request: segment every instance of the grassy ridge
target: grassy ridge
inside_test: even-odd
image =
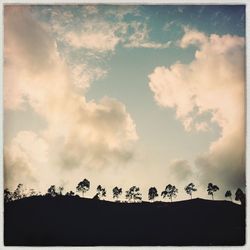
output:
[[[74,197],[39,197],[30,197],[5,204],[4,219],[4,239],[5,245],[19,245],[26,246],[31,245],[51,246],[55,245],[74,246],[102,246],[106,245],[121,246],[136,246],[199,245],[243,245],[245,242],[245,211],[241,206],[228,201],[213,201],[198,199],[169,203],[161,202],[147,203],[149,202],[135,203],[118,203]]]

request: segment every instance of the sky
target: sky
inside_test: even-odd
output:
[[[245,7],[241,5],[130,5],[5,5],[4,10],[4,175],[5,187],[14,190],[18,183],[23,183],[27,190],[33,188],[44,193],[51,184],[64,186],[65,191],[74,190],[78,183],[85,178],[89,179],[91,187],[85,197],[93,197],[99,184],[107,189],[107,199],[111,199],[113,186],[122,187],[124,191],[134,185],[139,186],[146,201],[148,189],[154,185],[160,194],[167,184],[173,184],[179,189],[176,201],[189,198],[183,188],[192,181],[198,190],[192,197],[209,198],[206,191],[207,183],[212,182],[220,187],[215,196],[223,200],[226,190],[234,191],[239,187],[244,190],[245,184]]]

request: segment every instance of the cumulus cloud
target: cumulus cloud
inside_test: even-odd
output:
[[[197,157],[196,164],[196,170],[200,180],[205,186],[208,181],[216,181],[230,187],[234,188],[245,185],[245,105],[244,101],[245,81],[245,40],[241,37],[229,35],[220,36],[215,34],[207,35],[199,31],[185,28],[185,33],[180,41],[180,45],[183,49],[192,44],[197,46],[194,60],[187,64],[175,63],[168,68],[164,67],[157,67],[149,77],[150,81],[149,85],[154,95],[154,97],[158,105],[168,108],[173,108],[176,112],[176,118],[180,120],[188,132],[194,129],[201,131],[205,131],[209,129],[209,125],[214,122],[218,124],[221,130],[221,134],[219,138],[210,145],[209,151]],[[206,112],[211,113],[211,119],[206,121],[199,122],[195,119]]]
[[[180,42],[180,46],[181,48],[185,48],[192,44],[193,45],[201,45],[207,42],[208,37],[203,33],[193,29],[187,28],[189,27],[184,27],[185,34],[182,38]]]
[[[27,182],[29,178],[40,183],[48,183],[49,176],[54,178],[58,177],[61,170],[66,171],[73,168],[84,169],[88,167],[93,168],[101,168],[130,160],[133,156],[132,143],[137,140],[137,135],[135,125],[125,106],[115,99],[105,97],[98,102],[92,101],[86,101],[85,97],[75,92],[73,84],[74,76],[67,65],[58,52],[57,46],[54,40],[47,32],[45,28],[31,17],[29,7],[7,6],[4,14],[5,30],[4,53],[4,110],[17,110],[21,108],[25,109],[25,105],[29,105],[47,124],[47,128],[39,133],[28,131],[19,132],[9,145],[5,145],[5,175],[7,180],[6,185],[15,185],[19,182]]]
[[[22,131],[18,133],[9,146],[5,147],[4,152],[5,181],[5,185],[13,189],[18,183],[24,183],[28,182],[32,185],[38,181],[41,174],[46,168],[47,161],[48,157],[48,145],[46,141],[33,132],[29,131]]]

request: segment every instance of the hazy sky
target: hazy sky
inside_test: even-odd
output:
[[[227,190],[245,186],[244,87],[245,83],[245,6],[179,6],[115,6],[103,5],[37,6],[4,6],[4,148],[5,186],[12,189],[19,183],[23,183],[26,187],[44,191],[51,185],[64,185],[65,189],[74,191],[78,182],[85,178],[91,181],[91,191],[86,195],[90,197],[94,194],[98,184],[104,185],[110,198],[112,188],[117,185],[125,190],[134,185],[139,185],[146,200],[148,188],[155,185],[160,192],[170,183],[176,185],[179,190],[179,199],[189,198],[182,189],[189,183],[194,182],[199,190],[194,196],[207,198],[206,187],[208,182],[213,182],[221,188],[216,197],[222,198]]]

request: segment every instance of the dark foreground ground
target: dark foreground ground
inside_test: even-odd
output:
[[[19,200],[5,204],[4,217],[4,244],[10,246],[85,246],[155,246],[214,245],[245,245],[245,219],[244,210],[240,205],[234,204],[228,201],[213,201],[198,199],[169,203],[160,202],[150,203],[140,203],[136,204],[128,203],[117,203],[79,198],[80,197],[32,197]]]

